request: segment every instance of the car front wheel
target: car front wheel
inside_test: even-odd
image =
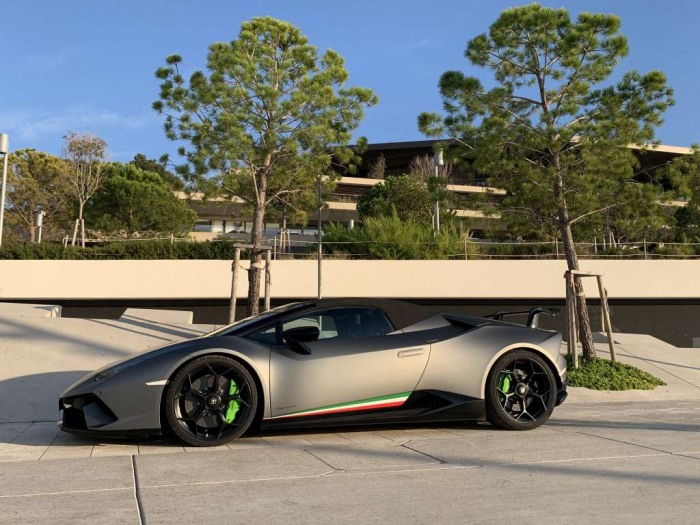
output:
[[[212,446],[221,445],[237,438],[246,431],[254,419],[258,398],[254,380],[248,370],[236,360],[220,355],[199,357],[188,363],[172,377],[164,393],[165,413],[168,426],[179,439],[193,446]]]

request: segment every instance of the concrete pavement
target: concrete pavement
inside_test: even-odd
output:
[[[92,441],[60,432],[56,426],[56,396],[76,376],[127,353],[175,338],[193,336],[212,328],[161,324],[143,320],[129,324],[103,320],[0,318],[0,524],[20,523],[89,524],[191,523],[215,520],[222,523],[453,523],[539,523],[554,519],[563,523],[658,523],[696,520],[700,507],[697,496],[700,485],[700,352],[696,349],[678,349],[647,336],[614,334],[619,358],[662,377],[668,385],[649,392],[595,392],[575,388],[546,425],[531,432],[503,432],[484,424],[356,428],[337,431],[302,431],[251,435],[223,447],[198,449],[167,441]],[[601,357],[608,346],[598,344]]]
[[[80,451],[75,456],[52,460],[52,446],[45,449],[38,461],[10,461],[0,465],[0,523],[183,523],[213,520],[224,523],[504,523],[538,523],[555,518],[560,523],[657,523],[696,520],[698,509],[697,492],[700,487],[700,407],[693,401],[584,404],[561,405],[548,424],[534,431],[520,433],[495,430],[488,425],[413,426],[307,433],[261,434],[215,449],[187,449],[173,443],[81,443],[76,439],[54,444]],[[31,446],[32,436],[19,434],[15,446]],[[13,444],[5,444],[0,451],[4,460]]]

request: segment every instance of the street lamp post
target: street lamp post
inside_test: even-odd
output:
[[[317,181],[317,256],[317,298],[322,299],[322,210],[323,206],[321,182],[320,176]]]
[[[435,176],[435,188],[436,198],[434,210],[435,216],[434,225],[436,234],[440,232],[440,212],[439,199],[440,201],[439,192],[439,167],[444,164],[443,157],[443,151],[444,150],[440,149],[435,152],[434,156]]]
[[[3,163],[2,184],[0,194],[0,246],[2,246],[2,238],[4,223],[5,200],[6,192],[7,171],[9,151],[9,136],[3,132],[0,136],[0,153],[2,153],[4,157]]]

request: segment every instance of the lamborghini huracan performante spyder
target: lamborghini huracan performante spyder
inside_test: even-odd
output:
[[[502,321],[509,311],[483,318],[447,313],[401,301],[337,299],[288,304],[196,338],[141,352],[90,374],[65,390],[58,403],[63,413],[62,430],[79,434],[108,437],[171,433],[190,445],[209,446],[225,443],[242,435],[252,424],[266,428],[386,423],[489,420],[495,426],[515,430],[528,430],[543,424],[566,396],[566,362],[561,352],[561,334],[536,328],[538,315],[546,309],[531,309],[526,326]]]

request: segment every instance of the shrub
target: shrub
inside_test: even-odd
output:
[[[683,244],[667,244],[663,245],[659,245],[655,251],[655,255],[660,255],[678,257],[682,257],[693,256],[697,254],[695,247],[693,245]]]
[[[46,259],[83,259],[88,258],[82,249],[77,247],[71,247],[65,248],[60,244],[45,243],[41,244],[14,243],[12,244],[4,244],[0,250],[0,259],[14,260],[37,259],[43,260]]]
[[[339,225],[328,225],[324,235],[324,249],[331,254],[350,254],[370,259],[443,259],[464,257],[464,235],[457,226],[447,222],[436,236],[431,227],[416,223],[403,221],[395,214],[391,216],[385,216],[365,219],[362,225],[350,231]],[[467,242],[468,251],[475,255],[476,249]]]
[[[648,373],[633,366],[604,359],[595,359],[591,361],[581,361],[578,369],[569,368],[568,372],[569,386],[576,387],[583,387],[596,390],[652,390],[657,386],[666,385],[663,381]]]

